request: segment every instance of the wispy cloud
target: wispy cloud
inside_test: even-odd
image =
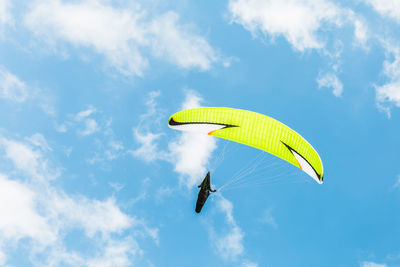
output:
[[[355,44],[360,46],[368,51],[367,42],[371,36],[368,28],[363,18],[357,18],[357,16],[354,20],[354,25],[355,29],[354,30],[355,40]]]
[[[155,199],[157,203],[162,203],[162,202],[165,198],[166,197],[170,196],[174,194],[176,190],[176,188],[170,187],[162,187],[158,188],[156,192],[157,192],[154,196]]]
[[[99,233],[106,237],[111,233],[119,233],[133,225],[134,219],[123,213],[117,206],[114,199],[110,198],[102,201],[89,199],[83,196],[79,196],[71,197],[60,191],[52,190],[48,196],[52,201],[46,206],[51,214],[56,214],[58,220],[62,220],[67,225],[76,225],[84,230],[88,237],[94,237],[95,233]]]
[[[370,36],[367,25],[364,23],[364,19],[350,9],[344,8],[328,0],[314,0],[310,1],[300,0],[270,0],[266,1],[248,0],[229,0],[229,8],[232,22],[242,25],[246,29],[255,37],[264,36],[270,37],[273,40],[278,37],[283,37],[296,51],[303,52],[313,50],[318,51],[323,57],[327,57],[331,62],[329,64],[330,71],[322,77],[317,78],[319,86],[329,87],[333,87],[335,96],[340,96],[343,90],[343,86],[337,76],[341,64],[340,61],[343,43],[338,36],[335,31],[347,25],[349,25],[354,28],[354,44],[358,45],[366,49],[366,44]],[[327,34],[328,31],[333,33],[334,38]]]
[[[112,125],[113,121],[111,117],[109,118],[102,116],[102,112],[95,108],[94,106],[90,105],[89,107],[75,114],[69,114],[67,119],[64,123],[60,124],[55,127],[58,132],[66,133],[70,129],[74,129],[77,135],[84,138],[93,137],[93,141],[95,148],[92,156],[86,160],[93,165],[98,162],[114,160],[118,158],[126,153],[124,144],[116,138]]]
[[[181,68],[197,68],[201,70],[208,70],[214,62],[219,60],[217,54],[205,38],[195,33],[194,29],[181,21],[178,14],[172,11],[154,16],[137,4],[133,4],[127,7],[113,7],[107,1],[91,0],[76,2],[64,2],[57,0],[48,0],[44,1],[35,1],[31,4],[31,8],[25,18],[25,24],[34,34],[41,38],[49,44],[54,46],[63,42],[71,44],[75,47],[89,48],[104,56],[109,64],[125,75],[142,76],[149,63],[148,56],[164,59]]]
[[[12,6],[12,2],[9,0],[0,0],[0,30],[1,28],[1,24],[13,24],[13,17],[11,11]]]
[[[154,55],[161,58],[165,57],[169,61],[177,65],[182,68],[189,68],[196,67],[202,70],[208,70],[211,66],[212,63],[218,60],[217,54],[207,41],[202,37],[192,33],[191,27],[187,25],[181,25],[178,14],[171,12],[167,13],[155,18],[150,24],[149,31],[153,37],[152,42],[152,49]]]
[[[368,262],[367,261],[363,262],[361,266],[364,267],[387,267],[387,265],[385,264],[380,264],[372,262]]]
[[[333,89],[333,93],[336,97],[340,97],[342,95],[343,89],[343,85],[336,75],[332,73],[327,73],[323,75],[319,77],[318,77],[317,81],[318,85],[319,88],[324,87],[331,88]]]
[[[259,221],[262,223],[268,224],[269,225],[275,229],[279,228],[278,227],[278,225],[273,215],[272,214],[273,209],[271,208],[265,209]]]
[[[133,262],[131,261],[131,257],[139,255],[143,252],[135,246],[137,245],[129,239],[125,241],[121,242],[112,242],[105,247],[103,251],[98,257],[88,260],[87,266],[92,267],[100,266],[105,267],[120,266],[132,266]]]
[[[113,126],[113,117],[106,117],[102,111],[92,105],[89,105],[84,109],[76,113],[68,114],[66,119],[61,123],[57,123],[54,127],[56,131],[64,134],[73,133],[82,138],[88,139],[93,143],[91,155],[85,160],[91,164],[94,164],[99,162],[110,161],[114,160],[126,155],[127,151],[123,142],[119,140],[114,131]],[[71,153],[73,149],[69,148],[65,150],[68,156]]]
[[[390,117],[391,113],[390,111],[392,105],[400,108],[400,47],[394,45],[387,41],[383,41],[383,44],[386,51],[386,55],[387,59],[383,62],[383,73],[386,77],[388,81],[384,84],[379,86],[375,86],[377,103],[378,107],[383,111]]]
[[[67,132],[69,128],[77,128],[76,131],[77,134],[83,137],[91,135],[99,131],[100,127],[94,117],[98,112],[94,106],[90,105],[85,109],[75,114],[68,114],[69,119],[64,122],[64,123],[56,125],[55,129],[59,132],[63,132],[63,133]]]
[[[93,199],[82,195],[69,195],[52,184],[49,175],[60,168],[52,166],[44,152],[52,151],[43,135],[38,134],[20,141],[0,136],[0,148],[6,152],[2,154],[2,161],[9,161],[13,164],[0,170],[0,211],[3,218],[0,222],[0,263],[4,265],[7,261],[7,254],[4,249],[12,244],[17,248],[20,240],[27,239],[32,241],[29,246],[30,259],[38,265],[56,266],[62,264],[70,264],[76,266],[92,263],[97,266],[100,261],[106,266],[130,266],[142,251],[139,245],[139,239],[149,238],[158,244],[158,230],[148,226],[143,219],[129,216],[121,210],[113,197],[109,197],[104,200]],[[84,233],[82,237],[87,239],[89,243],[95,244],[93,247],[96,254],[85,254],[80,251],[68,251],[65,240],[70,232],[78,229]],[[25,179],[17,179],[22,175],[26,175]],[[128,230],[135,233],[126,234]],[[34,149],[34,146],[41,149]]]
[[[135,156],[143,159],[144,161],[149,162],[160,159],[166,159],[165,154],[165,152],[159,150],[158,143],[157,143],[159,139],[162,135],[161,133],[152,133],[150,132],[142,133],[138,130],[140,129],[134,129],[134,136],[137,142],[140,143],[140,147],[135,150],[130,151],[131,154]]]
[[[310,1],[298,0],[287,0],[283,1],[279,0],[260,1],[252,0],[230,0],[229,5],[229,9],[232,15],[232,21],[242,25],[256,37],[261,33],[272,37],[283,36],[296,50],[303,51],[307,49],[321,49],[325,47],[325,44],[319,36],[318,33],[324,25],[329,25],[339,27],[346,21],[348,15],[348,11],[329,1],[323,0],[314,0]]]
[[[239,256],[243,254],[244,252],[243,240],[244,234],[240,227],[237,224],[233,216],[233,206],[231,202],[219,194],[218,197],[217,204],[218,210],[224,214],[225,218],[225,223],[226,225],[223,230],[216,231],[213,226],[209,226],[209,232],[210,238],[218,253],[224,260],[235,261],[237,260]]]
[[[364,3],[365,2],[373,7],[375,11],[379,13],[380,15],[389,17],[395,20],[399,23],[400,23],[400,2],[395,0],[364,0]]]
[[[0,213],[2,218],[0,221],[0,235],[6,240],[14,240],[17,242],[24,237],[28,237],[43,245],[48,245],[55,242],[58,233],[52,231],[47,218],[39,214],[36,208],[37,194],[27,186],[17,181],[10,180],[6,175],[0,173]],[[2,245],[5,245],[3,240]]]
[[[265,35],[273,39],[280,36],[286,39],[296,51],[316,50],[331,60],[330,66],[331,70],[323,72],[316,80],[319,88],[324,87],[333,88],[333,94],[338,97],[342,96],[344,87],[337,75],[340,71],[341,53],[343,44],[340,39],[330,42],[325,30],[327,25],[334,36],[339,36],[334,32],[348,24],[354,26],[354,44],[368,50],[367,41],[372,38],[377,39],[386,51],[387,56],[383,66],[383,73],[388,80],[385,84],[376,86],[377,107],[390,117],[391,106],[400,107],[400,50],[398,46],[393,44],[397,41],[388,41],[388,37],[382,37],[382,32],[371,32],[367,25],[365,18],[348,8],[344,8],[329,0],[314,0],[310,1],[298,0],[287,0],[283,1],[275,0],[264,1],[248,0],[230,0],[229,5],[232,21],[243,26],[255,36]],[[400,2],[389,0],[382,1],[374,0],[364,0],[380,14],[391,18],[400,23]]]
[[[5,67],[0,66],[0,97],[6,99],[11,100],[17,102],[24,102],[28,97],[29,96],[28,89],[27,85],[15,75],[10,72],[4,68]]]
[[[157,106],[157,99],[160,95],[160,91],[153,91],[149,93],[148,98],[145,103],[147,109],[146,113],[140,115],[139,123],[133,130],[133,134],[135,139],[140,145],[137,149],[128,151],[130,154],[143,160],[147,162],[151,162],[155,160],[169,160],[168,152],[163,150],[159,146],[159,141],[163,134],[159,130],[163,113]]]
[[[189,188],[198,184],[204,176],[206,172],[208,164],[212,154],[216,147],[216,140],[209,136],[195,133],[179,133],[180,136],[178,140],[170,142],[169,147],[173,161],[175,171],[181,175],[180,178],[181,183],[185,185]]]
[[[235,263],[234,266],[251,267],[256,267],[259,265],[255,262],[247,259],[245,251],[244,242],[245,233],[238,224],[234,216],[233,209],[233,203],[227,199],[222,194],[216,193],[213,198],[216,209],[213,210],[213,218],[220,218],[219,215],[223,216],[222,220],[217,220],[223,222],[221,226],[219,222],[218,225],[213,223],[213,220],[204,221],[207,228],[210,241],[215,253],[225,261]]]
[[[85,110],[78,113],[74,116],[74,120],[78,122],[83,122],[84,126],[84,128],[77,131],[78,134],[83,136],[87,136],[92,134],[98,131],[99,127],[95,119],[89,117],[93,114],[96,113],[96,109],[92,106]]]
[[[92,48],[97,52],[104,55],[110,63],[113,66],[123,73],[127,74],[141,75],[143,70],[148,64],[146,59],[142,57],[138,50],[138,45],[144,43],[144,32],[138,24],[138,20],[143,14],[138,10],[128,11],[130,10],[120,10],[104,4],[100,1],[86,1],[70,3],[66,3],[56,0],[50,0],[48,1],[36,1],[31,4],[31,9],[25,18],[25,23],[32,32],[41,37],[50,44],[55,44],[59,41],[70,43],[77,47],[85,47]]]
[[[175,171],[181,174],[181,183],[185,184],[188,188],[194,186],[202,179],[206,172],[206,168],[213,152],[217,147],[215,138],[206,135],[188,132],[176,133],[179,136],[177,140],[172,140],[168,146],[172,156],[175,167]],[[192,90],[186,90],[186,97],[181,108],[182,110],[192,108],[200,107],[203,100],[199,94]]]
[[[47,179],[53,180],[59,176],[59,170],[55,168],[50,167],[48,162],[39,149],[33,149],[27,144],[9,139],[0,136],[0,151],[3,151],[3,156],[4,154],[6,160],[12,163],[16,169],[31,179],[35,179],[37,181],[43,181]]]
[[[223,258],[228,259],[234,259],[240,255],[244,252],[243,242],[243,238],[244,234],[240,228],[236,223],[233,217],[232,211],[233,209],[232,203],[226,199],[222,198],[221,199],[218,204],[218,207],[224,212],[225,212],[227,224],[230,226],[230,231],[226,235],[222,236],[217,239],[216,244],[218,250],[221,254]]]
[[[147,103],[148,109],[147,113],[142,115],[140,125],[134,128],[134,136],[140,147],[135,150],[130,151],[131,154],[148,162],[156,160],[162,160],[167,161],[174,165],[174,170],[180,174],[180,183],[189,188],[197,184],[202,178],[206,171],[206,167],[211,156],[216,147],[216,142],[215,138],[206,135],[186,132],[176,132],[177,138],[174,138],[168,142],[168,149],[163,149],[159,147],[159,141],[163,134],[162,132],[154,132],[162,117],[155,114],[163,114],[157,110],[155,99],[159,96],[159,92],[152,92]],[[200,107],[203,100],[199,94],[192,90],[185,90],[186,95],[180,109]],[[147,121],[152,121],[151,129],[149,124],[144,123]]]
[[[54,246],[48,249],[46,258],[40,258],[35,255],[32,258],[32,262],[37,266],[93,266],[111,267],[115,266],[122,267],[135,265],[139,260],[144,252],[133,238],[128,237],[120,240],[110,239],[104,243],[102,242],[98,250],[93,256],[83,255],[74,251],[69,251],[63,246]]]
[[[95,113],[96,113],[96,108],[95,108],[92,106],[91,106],[85,110],[78,112],[74,117],[75,120],[77,121],[81,121],[87,118],[91,115]]]
[[[392,186],[395,188],[399,188],[400,186],[400,173],[398,176],[397,174],[397,178],[395,184]]]
[[[41,148],[41,150],[47,151],[51,151],[52,149],[47,142],[47,141],[43,135],[39,133],[36,133],[31,136],[32,137],[27,137],[26,140],[30,141],[31,144],[37,147]]]
[[[258,267],[258,264],[254,262],[246,261],[242,263],[241,267]]]
[[[3,66],[0,65],[0,98],[2,98],[16,104],[21,104],[25,103],[29,100],[35,102],[47,115],[54,116],[56,112],[54,105],[54,100],[51,92],[41,89],[30,86],[24,81],[16,75],[12,73]]]

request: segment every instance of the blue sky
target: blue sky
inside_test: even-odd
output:
[[[298,0],[162,1],[61,0],[27,1],[0,0],[0,266],[350,266],[373,267],[400,266],[400,168],[398,156],[400,123],[400,6],[397,0],[358,0],[354,1]],[[251,148],[206,136],[177,132],[166,127],[169,116],[182,109],[198,106],[221,106],[252,110],[278,119],[304,136],[318,151],[324,164],[324,183],[320,186],[304,173],[287,163]],[[261,156],[261,160],[254,173],[249,171],[239,184],[211,196],[200,215],[194,212],[198,184],[210,169],[213,185],[218,188],[231,180]]]

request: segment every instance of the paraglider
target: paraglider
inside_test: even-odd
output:
[[[195,211],[199,214],[201,210],[206,201],[210,194],[210,192],[216,192],[216,190],[211,189],[210,180],[210,172],[208,172],[206,176],[200,185],[197,186],[200,188],[200,189],[196,203],[196,207]]]
[[[316,150],[299,134],[284,124],[272,118],[262,114],[250,111],[223,107],[201,107],[180,111],[172,115],[169,119],[168,124],[170,128],[178,130],[202,133],[229,140],[249,146],[265,151],[282,159],[301,169],[319,184],[323,184],[323,167],[321,159]]]

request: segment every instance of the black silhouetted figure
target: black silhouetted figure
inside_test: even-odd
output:
[[[210,194],[210,192],[216,192],[216,190],[212,190],[211,188],[210,181],[210,172],[208,172],[206,176],[200,185],[198,186],[200,189],[197,200],[196,205],[196,209],[194,210],[198,213],[200,213],[201,210],[206,201]]]

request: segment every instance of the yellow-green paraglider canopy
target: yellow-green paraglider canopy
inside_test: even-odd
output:
[[[169,127],[174,129],[186,131],[201,132],[210,135],[226,139],[254,147],[272,154],[296,166],[304,171],[319,183],[323,183],[323,167],[321,159],[316,151],[301,135],[282,123],[272,118],[265,115],[250,111],[230,108],[218,107],[203,107],[180,111],[172,115],[169,119]]]

